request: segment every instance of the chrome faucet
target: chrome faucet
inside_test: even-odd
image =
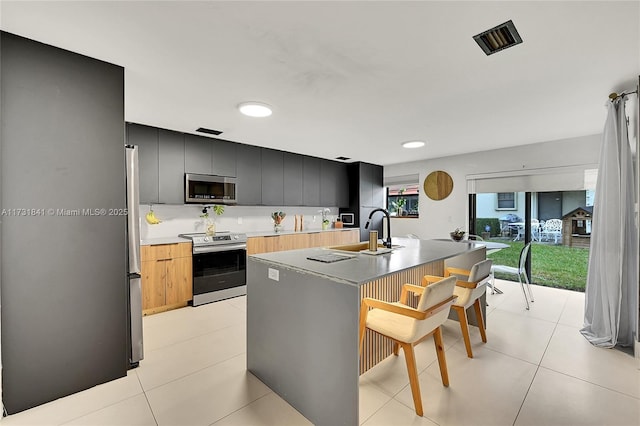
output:
[[[385,242],[383,242],[384,247],[390,248],[392,247],[391,236],[390,215],[388,211],[382,208],[377,208],[372,211],[371,212],[365,226],[365,229],[368,229],[371,219],[374,214],[375,213],[379,211],[386,215],[387,219],[387,238]]]

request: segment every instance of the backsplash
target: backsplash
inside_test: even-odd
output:
[[[264,232],[273,230],[273,221],[270,214],[276,211],[286,212],[286,216],[283,222],[283,231],[293,231],[295,226],[294,215],[303,215],[303,230],[322,230],[322,216],[320,211],[324,207],[307,207],[291,206],[287,207],[265,206],[225,206],[224,214],[216,216],[212,209],[208,209],[210,218],[215,218],[216,231],[249,232]],[[140,231],[142,240],[157,238],[174,237],[182,233],[204,232],[204,219],[200,217],[202,213],[203,205],[178,205],[156,204],[151,205],[156,217],[162,222],[154,225],[148,224],[144,217],[150,211],[150,205],[141,203],[140,208],[141,227]],[[338,207],[330,207],[329,219],[332,223],[338,217]]]

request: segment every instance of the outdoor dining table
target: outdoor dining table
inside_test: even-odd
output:
[[[524,234],[525,222],[514,222],[508,224],[509,228],[516,230],[517,234],[513,241],[519,241]],[[535,241],[539,241],[540,229],[540,224],[531,222],[531,226],[532,238]]]

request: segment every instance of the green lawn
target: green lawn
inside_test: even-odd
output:
[[[583,292],[585,291],[589,250],[582,248],[572,248],[560,245],[539,244],[534,242],[531,247],[532,267],[532,283],[545,286],[568,289]],[[517,267],[520,253],[524,245],[523,241],[506,241],[497,239],[492,241],[505,243],[511,246],[488,255],[488,258],[492,259],[494,264],[499,264]],[[514,275],[497,273],[496,278],[518,281]]]

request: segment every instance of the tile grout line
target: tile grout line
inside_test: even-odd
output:
[[[182,376],[175,378],[157,386],[145,390],[143,386],[143,392],[152,391],[160,388],[169,384],[185,378],[194,375],[214,366],[216,366],[222,363],[244,354],[246,355],[246,351],[233,355],[212,364],[210,364],[199,369],[191,372]]]
[[[269,392],[264,395],[257,398],[251,401],[235,410],[216,420],[212,423],[211,423],[207,426],[213,426],[216,424],[248,406],[266,397],[271,394],[275,394],[275,392],[269,388]],[[296,409],[292,406],[291,406],[294,410]],[[298,413],[299,411],[296,410]]]
[[[138,382],[139,383],[148,406],[150,410],[156,426],[158,426],[158,421],[152,406],[151,406],[147,393],[144,388],[141,382],[139,375],[135,372]]]
[[[517,413],[513,422],[513,426],[515,425],[525,403],[529,394],[534,381],[541,367],[541,364],[545,356],[551,342],[558,327],[560,319],[566,308],[568,302],[568,298],[566,298],[564,304],[557,321],[556,320],[555,325],[548,342],[542,355],[537,365],[536,369],[522,401],[519,408]]]
[[[202,333],[202,334],[195,335],[184,340],[179,340],[165,346],[161,346],[147,351],[145,352],[151,353],[173,347],[174,346],[192,341],[196,339],[201,338],[210,334],[220,332],[229,328],[235,327],[242,326],[242,324],[234,324],[230,325],[227,325],[218,329]]]

